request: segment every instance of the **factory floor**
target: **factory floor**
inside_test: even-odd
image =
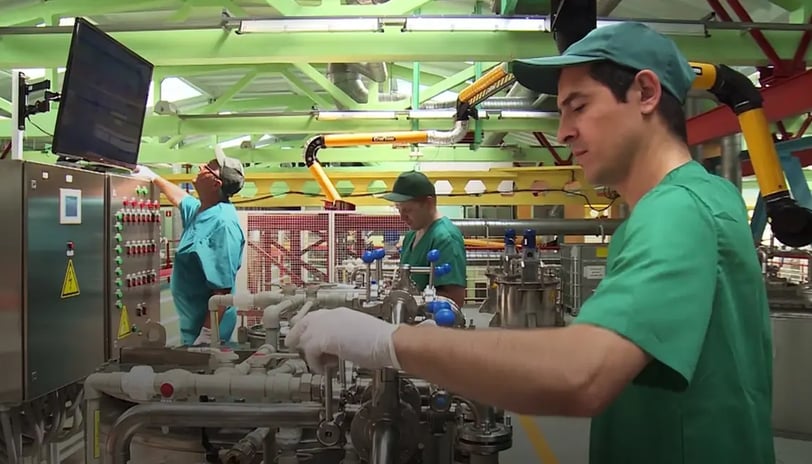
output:
[[[500,455],[500,463],[545,464],[588,464],[588,445],[589,423],[588,419],[552,418],[516,418],[513,423],[514,427],[513,447]],[[812,459],[812,442],[776,438],[776,464],[808,464]],[[63,462],[63,464],[84,464],[83,449]]]
[[[513,447],[500,455],[500,462],[506,463],[549,464],[588,464],[589,434],[589,419],[583,419],[547,417],[543,418],[527,418],[514,416],[513,422],[514,428]],[[805,441],[775,438],[776,464],[809,464],[812,460],[812,441]]]

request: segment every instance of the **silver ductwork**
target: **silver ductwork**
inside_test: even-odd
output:
[[[362,78],[363,77],[380,84],[385,82],[388,78],[388,71],[386,63],[329,63],[327,67],[327,76],[329,80],[357,103],[365,104],[369,102],[369,91]],[[383,102],[398,101],[408,99],[407,95],[393,93],[378,95],[378,101]],[[346,0],[348,5],[368,5],[385,3],[389,0]],[[339,110],[347,110],[340,102],[336,101],[336,105]]]
[[[734,134],[720,138],[720,156],[719,175],[729,180],[740,192],[742,187],[742,177],[741,160],[740,156],[741,152],[741,138],[740,134]]]
[[[361,77],[366,77],[374,82],[381,83],[385,82],[388,77],[388,71],[385,63],[330,63],[327,67],[327,76],[330,81],[354,100],[359,103],[367,103],[369,99],[368,90]],[[338,109],[344,109],[340,103],[336,102]]]
[[[464,237],[495,237],[504,236],[506,229],[514,229],[520,235],[525,229],[534,229],[537,235],[588,235],[599,236],[612,234],[623,221],[618,219],[572,219],[550,218],[541,218],[525,220],[490,220],[468,219],[453,219],[452,223],[459,228]]]
[[[457,120],[454,127],[451,131],[427,131],[427,143],[437,145],[450,145],[459,142],[467,133],[469,124],[467,120]]]

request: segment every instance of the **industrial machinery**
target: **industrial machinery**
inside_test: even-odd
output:
[[[545,267],[540,258],[536,242],[536,232],[532,229],[526,229],[522,237],[521,250],[517,249],[515,231],[509,228],[504,235],[505,245],[501,265],[491,279],[495,288],[495,315],[490,326],[510,328],[527,328],[560,326],[564,325],[564,317],[558,302],[559,278]]]
[[[434,276],[450,271],[437,250],[429,252],[427,268],[400,266],[392,276],[379,276],[385,253],[381,250],[368,250],[363,257],[363,281],[357,285],[329,284],[248,295],[216,295],[211,298],[209,308],[214,314],[222,306],[263,307],[264,343],[255,350],[225,348],[216,338],[210,347],[157,348],[145,347],[123,348],[117,363],[109,363],[102,371],[90,375],[85,382],[85,417],[97,419],[85,422],[86,463],[204,462],[247,463],[273,455],[278,462],[331,462],[418,463],[497,462],[499,452],[512,446],[511,420],[498,410],[468,401],[442,388],[392,369],[364,370],[345,362],[321,375],[311,373],[298,354],[287,352],[283,342],[285,331],[312,310],[346,306],[397,323],[417,324],[431,318],[440,326],[466,328],[462,311],[449,300],[436,296],[432,284]],[[426,290],[418,293],[410,276],[416,273],[429,273],[430,283]]]
[[[64,422],[76,414],[83,380],[110,359],[116,359],[122,346],[139,346],[147,341],[147,327],[161,327],[150,320],[149,308],[158,308],[158,294],[155,277],[159,263],[155,246],[158,230],[157,194],[149,182],[127,176],[72,167],[10,160],[3,162],[0,171],[1,211],[6,219],[4,252],[7,268],[0,289],[5,297],[0,299],[3,335],[2,362],[7,369],[0,387],[0,402],[9,421],[1,423],[8,462],[17,462],[11,457],[20,455],[24,444],[35,454],[41,453],[47,444],[63,434]],[[152,339],[163,346],[159,329]],[[34,437],[30,447],[23,436]],[[47,432],[33,433],[31,427]],[[75,426],[82,425],[77,416]]]

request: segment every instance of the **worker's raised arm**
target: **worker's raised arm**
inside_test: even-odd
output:
[[[181,202],[188,194],[187,192],[177,185],[161,177],[155,173],[149,168],[145,166],[139,166],[135,173],[137,175],[148,179],[156,186],[160,189],[160,190],[175,207],[179,207]]]

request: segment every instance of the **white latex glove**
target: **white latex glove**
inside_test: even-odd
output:
[[[136,176],[144,178],[152,182],[155,178],[160,177],[155,173],[147,166],[139,165],[133,172]]]
[[[210,328],[203,327],[200,332],[197,338],[193,344],[194,346],[203,345],[209,345],[211,342],[211,333],[212,333]]]
[[[388,367],[400,369],[393,345],[392,336],[398,326],[349,308],[312,311],[294,325],[286,337],[286,345],[292,350],[301,352],[311,370],[317,373],[324,373],[324,366],[337,364],[339,358],[369,369]]]

